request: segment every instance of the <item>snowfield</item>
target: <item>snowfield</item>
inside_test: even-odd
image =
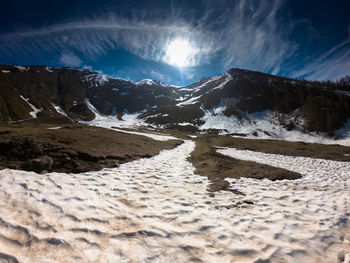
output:
[[[87,100],[87,104],[89,109],[93,111],[95,115],[95,119],[91,121],[87,122],[81,122],[94,126],[101,127],[114,130],[120,132],[138,135],[145,136],[155,140],[161,141],[174,140],[178,140],[175,137],[167,135],[161,134],[147,133],[131,131],[123,130],[117,128],[128,128],[145,127],[148,125],[142,120],[137,117],[142,113],[133,113],[129,114],[127,113],[123,115],[123,120],[118,120],[116,116],[106,116],[99,113],[97,109]]]
[[[200,130],[213,129],[220,129],[224,131],[221,134],[235,133],[248,135],[243,138],[252,139],[269,139],[291,141],[297,142],[298,141],[311,143],[330,144],[337,144],[346,146],[350,146],[350,118],[341,129],[335,131],[339,138],[335,139],[328,137],[326,133],[308,132],[304,132],[301,127],[303,122],[306,121],[300,116],[298,116],[298,110],[290,114],[284,114],[284,115],[273,112],[269,110],[253,113],[252,114],[244,113],[246,118],[240,119],[238,117],[232,116],[228,117],[221,113],[227,108],[221,103],[220,105],[210,110],[204,110],[205,114],[203,118],[204,124],[199,127]],[[288,130],[278,122],[278,117],[283,117],[284,120],[293,119],[295,123],[300,122],[298,126],[292,130]],[[233,136],[237,138],[241,136]]]
[[[350,237],[348,217],[350,207],[348,189],[350,181],[350,164],[317,159],[271,155],[232,149],[219,149],[222,153],[242,159],[248,159],[301,172],[305,175],[301,180],[272,182],[267,180],[231,179],[232,188],[244,192],[247,196],[237,195],[230,192],[218,192],[213,195],[207,191],[209,183],[206,178],[195,174],[194,167],[186,160],[196,145],[191,139],[174,149],[164,151],[152,158],[139,160],[124,164],[117,168],[79,174],[65,174],[61,173],[39,174],[7,169],[0,171],[0,252],[16,257],[19,262],[298,262],[349,262]]]
[[[245,150],[239,150],[232,148],[224,148],[216,151],[222,154],[238,159],[255,162],[281,168],[299,173],[303,175],[302,179],[277,181],[263,180],[258,180],[243,178],[238,180],[228,179],[233,189],[241,191],[253,200],[257,201],[256,206],[246,214],[252,219],[249,229],[257,232],[261,229],[259,235],[272,238],[279,242],[279,252],[282,258],[289,258],[289,262],[314,262],[306,259],[308,255],[321,255],[320,262],[337,262],[335,253],[338,253],[338,262],[350,262],[350,187],[350,162],[341,162],[303,157],[296,157],[262,153]],[[275,231],[270,231],[273,224]]]

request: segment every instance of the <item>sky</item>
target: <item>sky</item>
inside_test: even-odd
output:
[[[12,0],[2,2],[0,10],[0,64],[21,65],[46,65],[56,67],[74,67],[102,72],[111,76],[135,81],[146,78],[150,78],[176,85],[188,85],[202,78],[223,73],[231,68],[240,68],[295,78],[302,78],[314,80],[338,79],[346,75],[350,75],[350,0],[344,0],[201,0],[146,0],[142,1],[130,0],[123,1],[111,0],[73,0],[27,1]]]

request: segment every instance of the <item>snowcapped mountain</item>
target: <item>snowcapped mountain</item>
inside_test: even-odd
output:
[[[180,86],[173,85],[167,84],[163,82],[156,80],[148,79],[145,79],[135,82],[135,85],[138,86],[142,86],[146,85],[151,86],[158,86],[166,88],[172,87],[176,88],[180,88]]]
[[[347,78],[335,83],[290,79],[252,71],[237,69],[232,69],[223,74],[208,78],[204,78],[193,84],[185,87],[178,87],[154,80],[146,79],[135,82],[111,78],[105,75],[87,70],[80,70],[69,68],[51,68],[39,66],[22,67],[1,65],[0,70],[0,122],[14,122],[33,118],[33,111],[38,118],[67,118],[80,121],[91,121],[98,115],[107,117],[110,122],[117,122],[126,124],[127,120],[135,120],[129,124],[138,124],[208,133],[230,134],[234,136],[285,139],[306,141],[313,137],[331,139],[346,139],[350,132],[350,82]]]

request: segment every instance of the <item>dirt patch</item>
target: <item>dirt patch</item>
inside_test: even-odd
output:
[[[336,161],[350,161],[350,147],[343,146],[339,145],[329,145],[312,143],[298,142],[292,142],[277,140],[249,139],[238,138],[234,138],[230,136],[208,136],[204,138],[212,145],[223,147],[230,147],[239,149],[244,150],[248,150],[261,152],[273,154],[278,154],[292,156],[298,156],[316,158],[331,160]]]
[[[209,190],[214,191],[225,190],[232,191],[229,186],[228,182],[223,179],[228,178],[232,178],[249,177],[247,178],[278,180],[286,179],[293,180],[301,177],[300,174],[279,168],[248,161],[239,160],[220,154],[216,152],[216,147],[230,147],[245,150],[257,151],[266,153],[317,158],[339,161],[350,161],[350,147],[335,145],[329,145],[298,142],[291,142],[275,140],[252,139],[236,138],[230,136],[210,134],[201,134],[169,129],[156,129],[156,133],[163,133],[177,137],[185,140],[191,139],[196,142],[196,147],[194,151],[188,159],[193,164],[196,169],[196,173],[209,178],[212,183]],[[144,132],[149,132],[145,128]],[[236,190],[232,192],[238,193]],[[194,138],[189,136],[196,136]]]
[[[301,177],[300,174],[282,169],[269,166],[248,161],[244,161],[236,159],[217,153],[215,148],[212,143],[215,141],[218,136],[200,136],[196,141],[196,148],[192,153],[188,160],[193,164],[196,169],[196,173],[209,178],[212,183],[209,190],[214,192],[222,190],[231,191],[239,194],[240,192],[230,189],[230,185],[224,178],[235,178],[246,177],[258,179],[262,179],[266,178],[271,180],[292,179],[296,179]]]
[[[77,173],[98,170],[105,168],[116,167],[123,163],[135,160],[141,158],[148,158],[158,154],[162,150],[167,149],[171,149],[182,143],[180,140],[162,141],[156,141],[146,137],[137,135],[122,133],[102,128],[89,126],[80,124],[65,124],[61,126],[55,126],[48,124],[43,124],[23,122],[19,124],[7,125],[0,126],[0,168],[6,168],[19,169],[39,172],[54,172]]]

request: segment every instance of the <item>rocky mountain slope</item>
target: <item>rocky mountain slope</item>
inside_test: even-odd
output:
[[[50,68],[43,66],[14,66],[0,65],[0,122],[15,122],[35,118],[44,119],[68,119],[72,121],[92,121],[97,113],[103,116],[112,116],[117,121],[127,120],[129,115],[133,113],[142,123],[163,128],[174,128],[185,130],[229,134],[246,137],[279,138],[295,137],[303,140],[303,136],[318,133],[335,139],[350,136],[350,78],[345,78],[338,82],[322,82],[291,79],[240,69],[232,69],[221,75],[203,79],[186,87],[179,87],[148,79],[135,82],[111,78],[99,73],[71,68]]]

